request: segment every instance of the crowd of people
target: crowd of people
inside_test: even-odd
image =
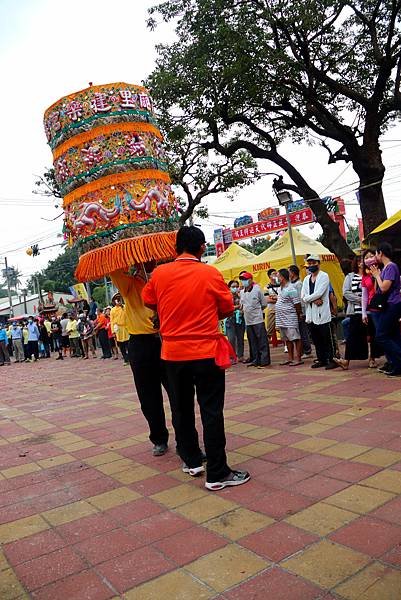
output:
[[[312,358],[312,343],[315,347],[316,357],[310,368],[348,369],[351,360],[368,360],[368,366],[391,376],[401,376],[401,341],[400,326],[401,310],[400,277],[398,266],[392,261],[393,253],[390,244],[381,243],[376,250],[368,249],[354,258],[350,271],[345,278],[343,288],[343,299],[346,315],[343,324],[345,353],[341,356],[336,333],[338,302],[328,276],[321,268],[319,255],[306,255],[305,260],[306,275],[301,282],[298,265],[291,265],[286,269],[270,269],[267,273],[269,284],[263,289],[254,281],[251,272],[241,271],[237,280],[231,280],[228,284],[234,303],[234,314],[225,320],[226,335],[236,351],[239,361],[258,368],[264,368],[270,365],[269,339],[278,331],[285,346],[286,358],[279,364],[294,367],[304,364],[305,359]],[[249,358],[244,357],[244,344],[245,332],[248,340]],[[376,359],[383,356],[387,357],[384,365],[378,366]]]
[[[112,305],[104,309],[97,307],[93,300],[83,312],[78,313],[74,311],[66,312],[61,315],[31,317],[21,321],[13,321],[7,326],[0,325],[0,366],[24,362],[35,362],[40,359],[50,358],[53,352],[57,355],[56,360],[63,360],[68,357],[86,359],[97,358],[100,350],[100,359],[121,359],[128,365],[128,333],[125,323],[125,308],[122,302],[121,296],[118,292],[112,299]]]
[[[305,257],[306,274],[302,282],[297,265],[268,272],[269,284],[263,289],[255,282],[251,273],[244,271],[227,285],[222,276],[214,267],[200,262],[206,247],[204,233],[196,227],[183,227],[177,234],[177,257],[175,261],[156,267],[152,261],[128,273],[119,271],[112,274],[112,281],[119,291],[112,299],[112,307],[95,309],[93,301],[82,314],[66,313],[60,317],[30,319],[20,324],[15,321],[8,327],[0,329],[0,364],[10,364],[10,353],[16,362],[38,360],[39,356],[46,358],[54,351],[58,359],[95,357],[100,348],[102,359],[118,358],[120,352],[125,364],[130,364],[141,409],[148,424],[153,456],[160,457],[168,451],[169,432],[166,424],[162,387],[166,391],[171,409],[176,451],[183,461],[182,471],[190,476],[199,476],[206,472],[205,487],[212,491],[243,484],[250,480],[249,472],[232,469],[227,463],[224,417],[225,373],[219,358],[229,345],[219,330],[219,323],[225,321],[225,331],[241,362],[263,370],[271,365],[269,339],[278,330],[287,354],[280,364],[297,368],[309,358],[313,369],[347,369],[351,360],[368,359],[369,367],[377,367],[376,359],[384,355],[387,361],[379,370],[390,376],[401,376],[401,307],[400,272],[392,257],[392,247],[385,243],[356,257],[344,283],[343,293],[346,306],[344,357],[340,355],[334,324],[338,303],[328,276],[321,268],[320,256],[311,254]],[[200,446],[195,417],[195,396],[199,405],[203,429],[204,451]],[[245,357],[245,332],[248,340],[249,357]],[[317,357],[312,357],[312,343]]]

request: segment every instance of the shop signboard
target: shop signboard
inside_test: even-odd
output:
[[[232,241],[236,241],[251,237],[263,236],[276,231],[287,230],[287,220],[285,215],[280,215],[264,221],[260,221],[246,226],[235,228],[231,230],[232,236]],[[290,214],[290,221],[292,226],[298,226],[309,223],[314,222],[314,216],[312,210],[308,207]]]

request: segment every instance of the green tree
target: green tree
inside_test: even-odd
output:
[[[63,197],[59,186],[56,180],[54,167],[46,168],[43,175],[36,176],[35,183],[35,188],[32,193],[38,194],[49,197],[59,198],[61,199]]]
[[[229,158],[239,150],[247,150],[253,157],[271,161],[286,173],[292,182],[277,182],[281,189],[292,190],[307,200],[323,230],[324,244],[339,256],[350,255],[351,249],[339,234],[338,225],[331,220],[318,194],[291,161],[280,152],[279,145],[284,141],[319,143],[328,153],[328,163],[350,162],[359,180],[360,205],[366,232],[370,231],[386,218],[386,214],[381,183],[385,172],[380,149],[380,135],[394,122],[401,107],[401,47],[400,24],[401,1],[395,0],[165,0],[150,10],[149,26],[154,27],[158,18],[176,22],[177,41],[158,47],[159,55],[157,67],[147,82],[157,97],[164,97],[187,117],[207,123],[212,137],[205,148],[214,148]]]
[[[165,141],[166,158],[173,185],[179,187],[179,201],[181,208],[180,224],[184,224],[194,213],[201,218],[207,217],[204,207],[199,206],[206,197],[220,193],[226,193],[233,198],[238,191],[259,178],[256,162],[247,151],[240,151],[230,157],[225,157],[213,150],[207,150],[202,146],[206,140],[205,127],[195,122],[187,122],[179,117],[175,117],[162,95],[158,98],[156,89],[154,97],[158,111],[158,122],[165,136]]]
[[[28,287],[31,291],[35,290],[35,277],[39,283],[40,287],[45,289],[44,282],[51,281],[56,291],[68,293],[69,287],[75,284],[76,280],[74,275],[75,269],[78,263],[78,252],[76,248],[73,247],[67,248],[55,259],[49,262],[46,268],[34,274],[28,281]]]
[[[52,292],[57,291],[57,284],[54,280],[46,279],[48,280],[44,280],[41,287],[47,292]]]
[[[21,282],[20,278],[22,274],[20,270],[16,267],[8,267],[8,280],[11,290],[12,290],[16,293],[18,293],[18,289],[21,284]],[[4,277],[2,287],[7,285],[7,277]]]
[[[99,285],[99,286],[94,287],[92,291],[92,296],[95,300],[98,305],[102,308],[106,305],[106,297],[105,286],[103,285],[104,286]]]
[[[273,238],[268,239],[267,237],[262,237],[260,238],[252,238],[249,244],[245,243],[238,244],[242,247],[256,255],[260,254],[274,244],[277,238]]]
[[[354,250],[360,248],[361,243],[359,235],[359,231],[358,227],[354,226],[349,226],[347,233],[347,242],[352,249]]]

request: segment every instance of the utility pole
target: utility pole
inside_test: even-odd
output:
[[[7,257],[4,258],[5,265],[6,279],[7,285],[8,297],[10,305],[10,317],[14,317],[14,313],[12,304],[12,300],[10,284],[8,268],[8,264]]]
[[[36,284],[37,290],[38,298],[40,302],[43,302],[42,294],[41,292],[41,288],[38,277],[36,276],[34,276],[34,280]]]
[[[105,295],[106,306],[107,305],[109,305],[110,301],[108,285],[107,277],[105,275],[104,277]]]

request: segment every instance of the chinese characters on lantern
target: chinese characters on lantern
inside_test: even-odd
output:
[[[82,102],[80,102],[75,100],[68,103],[68,104],[66,108],[66,113],[71,120],[75,121],[82,117],[83,111],[83,107]]]
[[[91,99],[88,105],[93,113],[97,114],[106,113],[117,110],[126,109],[142,109],[152,111],[152,100],[149,95],[142,93],[135,93],[129,89],[122,89],[111,96],[104,92],[96,92]],[[84,103],[74,99],[65,106],[64,111],[70,120],[74,122],[85,117]],[[53,113],[51,122],[48,125],[52,125],[54,130],[58,130],[55,125],[59,114]]]

